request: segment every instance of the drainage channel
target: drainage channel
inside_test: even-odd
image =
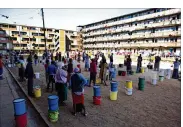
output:
[[[4,68],[8,78],[7,79],[8,84],[12,91],[14,96],[14,98],[24,98],[26,101],[27,111],[27,115],[28,123],[27,127],[46,127],[48,126],[37,111],[36,110],[32,104],[29,100],[25,95],[17,83],[14,78],[11,74],[7,68]]]

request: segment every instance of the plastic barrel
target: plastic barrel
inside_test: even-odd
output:
[[[139,77],[139,81],[138,86],[139,90],[144,90],[145,82],[145,78],[143,77]]]
[[[133,88],[132,85],[132,81],[131,80],[127,80],[126,83],[126,88],[130,89]]]
[[[128,88],[127,87],[125,91],[127,95],[132,95],[133,91],[133,89],[131,87],[130,89]]]
[[[117,95],[118,91],[114,92],[110,91],[110,100],[114,100],[112,101],[117,100]]]
[[[126,71],[122,71],[122,76],[126,76]]]
[[[114,92],[118,91],[118,82],[114,81],[113,81],[109,84],[111,84],[111,91]]]
[[[141,68],[141,73],[144,73],[144,68]]]
[[[100,84],[101,83],[101,79],[99,78],[96,79],[96,84]]]
[[[15,114],[16,116],[25,114],[27,112],[26,108],[25,99],[24,99],[18,98],[20,99],[16,99],[13,101]]]
[[[102,104],[101,103],[101,96],[95,97],[97,96],[93,96],[93,104],[98,105]]]
[[[156,85],[157,83],[157,79],[152,79],[152,85]]]
[[[58,96],[54,95],[50,95],[49,97],[48,95],[48,100],[49,110],[52,111],[57,111],[58,109],[58,100],[59,100]]]
[[[57,122],[58,120],[59,114],[58,110],[54,111],[52,111],[48,110],[48,117],[50,122]]]
[[[164,76],[159,76],[159,81],[163,81],[164,80]]]
[[[27,125],[27,113],[25,113],[21,115],[15,115],[15,119],[16,127],[26,127]]]
[[[93,86],[94,96],[96,97],[101,96],[101,92],[100,94],[101,91],[100,86]]]
[[[40,73],[36,72],[35,75],[36,79],[39,79],[40,77]]]
[[[41,96],[41,88],[34,88],[34,94],[36,98],[42,97]]]

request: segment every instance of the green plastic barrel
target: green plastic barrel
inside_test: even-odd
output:
[[[145,77],[139,77],[139,81],[138,86],[139,90],[144,90],[145,84]]]
[[[58,121],[58,117],[59,113],[58,111],[50,111],[49,109],[48,113],[48,117],[51,122],[57,122]]]

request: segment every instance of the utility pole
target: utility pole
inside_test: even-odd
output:
[[[43,8],[41,8],[42,15],[43,25],[44,35],[45,45],[45,49],[46,55],[47,57],[47,52],[46,41],[45,28],[44,15]]]

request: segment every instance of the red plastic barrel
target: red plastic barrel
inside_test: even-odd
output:
[[[100,105],[101,103],[101,96],[95,97],[97,96],[93,96],[93,103],[96,105]]]
[[[27,125],[27,113],[24,113],[26,114],[16,116],[15,114],[16,127],[26,127]]]
[[[122,76],[125,76],[126,75],[126,71],[122,71]]]

